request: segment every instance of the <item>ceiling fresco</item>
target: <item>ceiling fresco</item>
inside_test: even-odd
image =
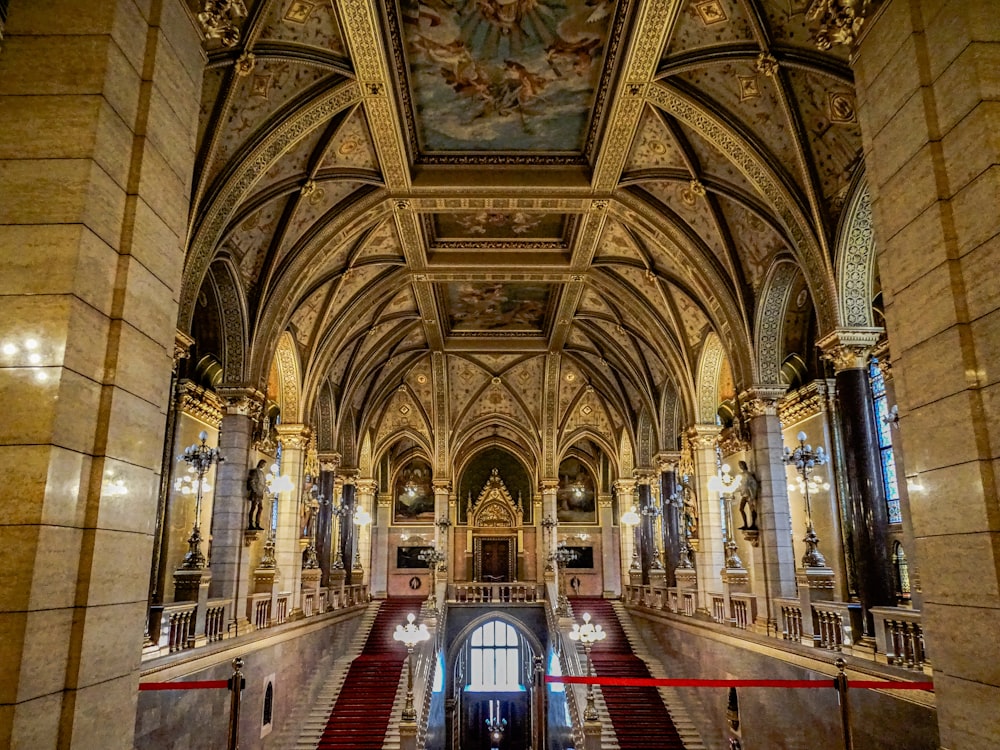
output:
[[[412,108],[412,122],[420,156],[497,153],[579,156],[583,152],[605,64],[609,35],[615,16],[617,0],[401,0],[398,10],[407,63],[405,88]]]
[[[545,331],[552,295],[552,285],[520,282],[487,282],[483,283],[462,282],[443,285],[441,291],[448,323],[448,330],[451,335],[540,335]]]

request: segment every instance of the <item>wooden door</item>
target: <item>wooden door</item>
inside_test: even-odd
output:
[[[479,580],[484,583],[505,582],[510,581],[511,559],[511,540],[504,538],[485,538],[480,540],[479,571]]]

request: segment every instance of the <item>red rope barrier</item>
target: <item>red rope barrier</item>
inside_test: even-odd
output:
[[[556,676],[548,675],[545,682],[554,683],[587,684],[614,686],[655,687],[663,686],[684,687],[770,687],[793,688],[834,688],[833,679],[809,680],[746,679],[669,679],[612,677]],[[848,683],[850,687],[871,689],[880,688],[903,690],[933,690],[933,682],[903,682],[852,680]]]
[[[139,691],[170,690],[212,689],[228,688],[229,684],[228,680],[208,680],[206,681],[159,682],[139,683]]]

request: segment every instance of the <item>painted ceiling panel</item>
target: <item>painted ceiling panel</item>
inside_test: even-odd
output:
[[[308,351],[312,343],[315,323],[330,292],[332,282],[322,286],[310,295],[296,310],[291,319],[291,325],[295,333],[297,342],[303,351]]]
[[[674,31],[671,37],[664,58],[708,47],[715,47],[720,45],[744,43],[755,41],[751,25],[739,0],[685,0]]]
[[[616,11],[614,0],[401,0],[400,7],[408,76],[420,153],[433,154],[500,152],[582,154],[603,66],[609,31]]]
[[[322,2],[315,0],[278,0],[271,4],[270,15],[260,34],[260,42],[273,41],[307,45],[338,56],[346,55],[333,5],[329,0]]]
[[[688,167],[681,148],[672,134],[664,124],[661,114],[647,106],[642,114],[629,158],[626,164],[625,172],[653,169],[676,169],[688,173]]]
[[[313,187],[302,194],[288,223],[282,245],[280,258],[284,256],[299,240],[307,231],[336,217],[336,213],[328,215],[335,207],[361,187],[361,183],[342,180],[324,180],[316,183]]]
[[[779,234],[756,214],[738,203],[724,198],[720,198],[720,207],[726,217],[733,238],[739,250],[738,256],[741,260],[745,276],[754,290],[758,291],[770,264],[779,252],[790,250]]]
[[[484,388],[491,378],[489,373],[467,359],[451,355],[448,359],[449,398],[451,412],[456,417],[467,409],[473,397],[477,395]]]
[[[692,190],[688,183],[661,181],[663,182],[645,183],[644,187],[670,209],[675,212],[684,223],[695,234],[709,247],[718,261],[726,268],[731,268],[726,246],[709,203],[705,196],[700,196]]]
[[[363,109],[357,108],[332,139],[320,165],[320,171],[327,169],[369,169],[375,172],[379,171],[378,163],[367,122]]]

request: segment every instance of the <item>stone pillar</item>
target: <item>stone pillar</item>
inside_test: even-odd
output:
[[[997,168],[996,75],[1000,38],[995,3],[892,0],[871,24],[852,59],[873,209],[881,281],[900,412],[900,435],[907,460],[906,477],[924,597],[923,625],[934,666],[940,740],[943,748],[991,747],[1000,733],[1000,712],[968,707],[1000,705],[1000,639],[976,636],[995,632],[1000,618],[1000,526],[997,448],[1000,444],[997,355],[998,310],[996,270],[1000,265],[1000,214],[997,210],[1000,174]]]
[[[219,392],[224,401],[224,413],[219,433],[219,452],[225,460],[217,467],[212,520],[212,583],[209,590],[210,598],[226,598],[232,601],[232,617],[238,629],[246,624],[246,602],[250,580],[250,551],[245,547],[261,533],[248,531],[247,474],[252,467],[251,456],[251,438],[253,423],[259,418],[264,396],[256,388],[220,387]]]
[[[698,609],[704,613],[711,612],[709,596],[711,586],[719,586],[719,576],[725,562],[725,552],[723,539],[721,503],[717,492],[709,490],[709,481],[717,472],[715,448],[719,428],[714,425],[696,425],[688,430],[687,438],[692,451],[699,507],[698,547],[694,557],[698,584]]]
[[[559,567],[553,563],[550,568],[549,563],[551,554],[555,551],[558,541],[558,523],[552,529],[550,537],[548,541],[549,547],[545,554],[545,570],[544,577],[551,602],[558,605],[560,593],[560,574]],[[557,522],[558,517],[557,510],[557,495],[559,483],[558,479],[543,479],[540,486],[542,498],[542,510],[543,516]]]
[[[623,588],[622,584],[620,551],[621,545],[619,530],[614,523],[614,511],[612,498],[611,494],[599,494],[597,498],[598,517],[601,529],[602,541],[601,565],[603,594],[605,598],[617,598],[621,596]]]
[[[380,494],[376,497],[377,482],[373,480],[359,480],[358,486],[365,488],[360,492],[366,503],[372,504],[372,522],[368,526],[371,556],[362,554],[362,560],[369,561],[369,580],[371,595],[376,598],[387,598],[389,547],[389,531],[391,522],[393,498],[389,493]]]
[[[627,524],[623,522],[620,539],[621,547],[621,564],[620,573],[623,583],[627,580],[629,585],[638,586],[642,584],[642,571],[639,547],[640,543],[639,539],[640,531],[639,524]],[[637,481],[633,479],[620,479],[615,482],[614,488],[618,500],[619,520],[626,513],[633,509],[638,513],[639,509],[636,496]]]
[[[333,512],[340,500],[339,489],[336,484],[336,473],[340,460],[340,453],[320,453],[318,457],[320,464],[319,487],[324,500],[321,506],[317,526],[316,543],[317,555],[323,575],[321,584],[330,588],[330,574],[336,555],[335,548],[337,537],[338,516]]]
[[[345,582],[349,585],[361,582],[361,577],[353,573],[354,546],[357,533],[357,527],[353,522],[354,513],[356,506],[356,490],[353,474],[341,474],[343,504],[345,511],[339,522],[339,537],[338,550],[345,574]]]
[[[451,491],[451,481],[446,479],[434,479],[432,483],[435,500],[435,544],[436,550],[444,555],[442,562],[434,567],[431,573],[435,603],[436,608],[440,608],[447,599],[447,586],[449,574],[449,557],[451,547],[449,537],[453,522],[449,519]]]
[[[887,536],[888,516],[882,480],[872,394],[867,369],[871,348],[876,342],[882,329],[839,329],[818,342],[826,358],[834,364],[841,429],[851,522],[851,536],[859,598],[864,611],[862,637],[871,643],[874,637],[874,624],[870,611],[871,607],[896,605]]]
[[[152,542],[188,212],[204,58],[199,31],[181,0],[104,3],[68,0],[57,11],[43,3],[17,2],[7,19],[0,65],[0,251],[5,263],[0,286],[0,313],[7,345],[0,370],[4,409],[2,463],[18,476],[4,491],[0,546],[4,551],[4,605],[0,614],[0,641],[6,677],[0,690],[0,747],[131,747]]]
[[[352,572],[352,582],[357,583],[367,582],[371,585],[371,569],[374,562],[372,539],[373,527],[377,511],[374,506],[377,483],[373,480],[359,480],[355,482],[357,495],[355,499],[356,508],[371,515],[371,523],[358,525],[353,523],[355,535],[355,548],[353,560],[351,564]],[[386,512],[387,516],[391,511],[391,498]]]
[[[290,592],[289,618],[301,617],[301,577],[303,545],[301,535],[301,520],[300,499],[302,491],[304,467],[310,431],[309,427],[303,424],[280,424],[276,427],[282,450],[280,470],[282,475],[289,477],[294,486],[291,491],[280,493],[276,499],[278,506],[278,521],[276,539],[276,557],[278,573],[278,593]]]
[[[662,564],[658,556],[658,543],[655,537],[656,523],[653,513],[655,512],[651,485],[654,476],[651,470],[640,469],[635,471],[636,483],[636,501],[640,512],[639,537],[639,552],[642,577],[643,584],[650,584],[650,571],[655,569],[662,574]]]
[[[740,399],[744,418],[750,429],[752,457],[750,468],[759,481],[756,529],[751,528],[741,533],[749,534],[752,547],[750,563],[753,576],[753,592],[757,598],[757,629],[767,633],[777,625],[773,601],[774,597],[792,597],[795,592],[795,561],[791,538],[791,524],[786,469],[782,459],[784,449],[781,424],[777,414],[777,399],[786,391],[784,386],[758,386],[742,394]],[[746,515],[751,516],[750,509],[745,507]],[[733,529],[733,535],[740,533],[738,529]]]
[[[679,563],[682,540],[682,529],[681,516],[682,502],[678,496],[677,467],[680,458],[678,453],[660,453],[657,458],[660,471],[659,476],[659,487],[662,511],[662,535],[660,541],[662,546],[667,587],[676,586],[675,572]]]

